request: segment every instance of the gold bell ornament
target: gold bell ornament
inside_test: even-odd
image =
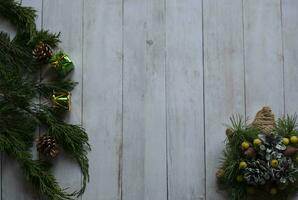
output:
[[[52,103],[53,103],[53,107],[57,109],[62,109],[68,111],[72,110],[71,109],[71,93],[69,92],[58,92],[54,91],[51,99]]]

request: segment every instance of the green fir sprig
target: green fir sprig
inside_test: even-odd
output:
[[[36,11],[30,7],[25,7],[13,0],[0,0],[0,16],[10,21],[16,28],[17,32],[15,38],[11,39],[9,34],[0,30],[0,139],[0,151],[17,160],[23,172],[24,176],[31,184],[36,192],[50,200],[71,200],[78,196],[82,195],[89,180],[89,167],[87,154],[90,150],[90,146],[88,142],[88,135],[81,126],[69,124],[63,121],[63,120],[51,103],[37,103],[35,100],[41,97],[50,101],[51,95],[54,91],[70,91],[75,87],[76,83],[69,79],[60,76],[56,76],[42,80],[39,76],[43,66],[41,63],[35,62],[32,52],[36,45],[41,42],[45,43],[52,48],[56,48],[60,41],[59,37],[60,33],[56,34],[46,30],[36,30],[35,20],[36,16]],[[38,126],[42,126],[45,132],[56,140],[59,146],[77,162],[81,169],[83,177],[83,181],[82,188],[72,193],[69,193],[62,189],[50,170],[51,165],[45,160],[33,160],[31,149],[35,140],[35,131]]]
[[[218,173],[218,178],[220,186],[228,192],[230,200],[255,199],[263,199],[286,200],[298,192],[297,182],[298,178],[298,142],[289,138],[298,137],[297,124],[297,115],[295,115],[282,117],[276,120],[276,125],[270,134],[266,134],[252,125],[248,125],[245,119],[239,115],[235,115],[230,118],[231,124],[228,128],[229,132]],[[256,153],[252,156],[246,156],[245,151],[250,148]],[[249,147],[243,149],[243,142],[249,143]],[[279,161],[277,166],[272,165],[272,160]],[[248,165],[241,168],[240,163],[244,162]],[[264,180],[257,179],[258,176],[265,176]],[[286,151],[293,150],[291,154]],[[257,180],[261,182],[253,182]],[[266,182],[260,185],[264,181]]]

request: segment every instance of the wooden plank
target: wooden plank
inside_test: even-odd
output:
[[[298,29],[298,24],[297,20],[298,14],[297,10],[298,8],[298,1],[288,0],[284,0],[282,3],[282,28],[283,38],[284,72],[284,82],[285,104],[285,113],[291,115],[298,112],[297,100],[298,96],[297,84],[298,80],[298,71],[297,67],[298,59],[297,52],[298,54],[298,43],[297,39]],[[292,199],[298,200],[298,195]]]
[[[297,20],[298,14],[297,10],[298,8],[298,1],[288,0],[284,0],[286,1],[282,1],[282,11],[283,17],[282,15],[283,21],[282,20],[283,27],[283,31],[284,53],[284,79],[285,85],[284,83],[285,91],[285,113],[289,114],[293,114],[298,112],[298,107],[297,103],[298,95],[297,85],[298,81],[298,70],[297,66],[298,60],[298,42],[297,38],[298,32],[298,25]]]
[[[217,183],[215,174],[219,166],[219,162],[222,157],[222,152],[224,147],[225,133],[225,124],[229,124],[229,117],[233,114],[240,114],[245,115],[244,110],[245,106],[244,97],[244,80],[243,45],[242,0],[226,0],[222,1],[212,0],[204,1],[204,60],[205,100],[205,115],[206,153],[206,199],[225,199],[222,191],[218,190]]]
[[[166,66],[167,119],[167,135],[168,165],[168,200],[182,200],[204,199],[205,186],[204,139],[203,98],[203,64],[202,53],[203,49],[202,42],[202,0],[187,0],[183,1],[177,0],[166,0],[166,49],[167,53]]]
[[[75,70],[70,76],[74,81],[78,81],[79,85],[72,91],[72,109],[66,119],[69,122],[75,124],[81,124],[82,118],[82,63],[82,28],[83,0],[44,0],[43,7],[43,28],[52,32],[61,32],[61,43],[59,47],[67,53],[73,61],[75,65]],[[81,173],[79,167],[75,161],[68,156],[61,152],[59,156],[53,161],[54,167],[53,171],[62,188],[70,188],[66,191],[72,192],[81,188]]]
[[[123,193],[123,200],[163,200],[167,199],[167,183],[166,160],[166,147],[165,82],[165,28],[164,5],[164,0],[147,0],[143,1],[135,0],[128,0],[124,2],[124,67],[123,82],[124,86],[123,91]]]
[[[89,134],[92,147],[92,151],[89,155],[90,163],[90,182],[82,199],[111,200],[121,200],[121,171],[122,149],[122,0],[111,0],[107,1],[89,0],[84,2],[84,33],[83,37],[84,47],[83,66],[84,64],[83,75],[83,125]]]
[[[1,173],[2,180],[2,200],[26,200],[30,199],[34,200],[39,198],[37,194],[33,191],[30,185],[31,184],[28,184],[27,180],[25,180],[21,170],[17,162],[14,160],[6,156],[4,156],[2,163],[2,175]],[[42,1],[38,0],[23,0],[18,2],[22,2],[22,5],[26,6],[30,6],[36,9],[37,10],[37,14],[38,16],[36,20],[36,24],[37,28],[41,28],[42,22],[41,20],[42,16]],[[34,146],[33,148],[33,156],[36,157],[36,155],[34,152]]]
[[[245,63],[246,69],[245,73],[246,85],[246,107],[248,116],[253,118],[256,112],[263,106],[267,105],[271,107],[276,115],[279,116],[284,113],[283,69],[281,23],[281,13],[280,0],[265,0],[261,1],[257,0],[244,0],[244,35],[245,57]]]

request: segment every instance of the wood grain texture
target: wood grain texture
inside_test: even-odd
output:
[[[265,105],[271,106],[276,115],[297,112],[298,107],[295,102],[298,97],[297,87],[298,77],[298,43],[296,38],[298,33],[297,13],[298,3],[294,0],[183,0],[109,0],[105,1],[93,0],[22,0],[23,5],[35,6],[39,13],[37,20],[38,27],[62,33],[61,46],[72,58],[76,66],[72,77],[81,83],[73,92],[73,109],[66,119],[70,122],[83,125],[89,134],[92,151],[89,155],[90,163],[90,182],[84,195],[79,200],[218,200],[226,198],[216,186],[215,174],[224,145],[225,131],[225,124],[232,113],[239,113],[253,118],[256,111]],[[33,194],[15,162],[5,157],[2,161],[1,177],[2,187],[1,200],[33,200],[41,198]],[[62,186],[78,189],[81,185],[81,172],[68,156],[61,156],[55,163],[54,172]],[[14,31],[10,24],[1,18],[0,30]]]
[[[247,113],[252,119],[256,112],[263,106],[267,105],[271,107],[276,115],[280,115],[284,113],[283,69],[282,41],[281,20],[281,9],[280,0],[265,0],[261,1],[255,0],[244,0],[244,31],[245,63],[246,71],[245,69],[246,89],[246,103]]]
[[[30,185],[23,175],[22,171],[19,166],[17,162],[13,159],[5,155],[2,161],[2,169],[1,173],[2,183],[2,196],[1,200],[35,200],[39,199],[38,195],[34,192]],[[23,0],[18,2],[22,3],[22,5],[26,6],[30,6],[34,8],[39,16],[36,20],[36,26],[39,30],[42,25],[42,1],[38,0]],[[13,27],[6,21],[3,25],[9,28],[11,35],[11,39],[15,34],[15,28]],[[34,158],[37,158],[34,147],[32,148]]]
[[[165,35],[164,0],[125,0],[124,5],[124,52],[123,95],[123,190],[123,200],[163,200],[167,198],[166,147],[165,82]]]
[[[229,124],[229,117],[233,114],[237,113],[244,116],[245,101],[244,100],[244,71],[243,48],[243,35],[242,12],[242,0],[226,0],[222,1],[212,0],[204,1],[204,65],[205,95],[205,114],[206,154],[206,199],[213,200],[226,199],[223,194],[218,188],[215,174],[219,166],[219,160],[223,156],[222,152],[224,147],[225,133],[225,124]]]
[[[68,54],[75,64],[75,70],[68,76],[79,83],[72,92],[72,110],[68,113],[66,120],[71,123],[81,125],[82,117],[82,67],[82,28],[83,0],[44,0],[43,7],[43,28],[52,32],[61,33],[61,40],[62,42],[59,47]],[[72,159],[64,153],[62,151],[59,156],[54,161],[54,173],[62,188],[71,188],[66,191],[72,192],[81,188],[81,173],[76,161]]]
[[[84,67],[83,72],[83,125],[89,134],[92,151],[89,155],[90,163],[90,182],[82,199],[87,200],[121,200],[121,173],[122,137],[122,0],[116,0],[103,1],[93,0],[84,1],[84,31],[83,39],[84,43],[83,62]]]
[[[297,105],[298,93],[297,87],[298,81],[298,42],[297,38],[298,32],[298,24],[297,20],[298,14],[297,9],[298,11],[298,1],[286,0],[282,2],[283,35],[284,47],[284,74],[285,80],[284,78],[285,86],[284,84],[285,90],[285,113],[293,114],[298,112],[298,103]]]
[[[298,1],[288,0],[284,0],[281,5],[282,11],[282,25],[283,45],[284,67],[284,83],[285,105],[285,113],[291,115],[298,112],[298,103],[297,105],[298,93],[297,85],[298,81],[298,67],[297,69],[298,61],[298,42],[297,38],[298,32],[298,21],[296,20],[298,17]],[[292,199],[298,200],[298,195]]]
[[[204,131],[203,108],[203,84],[202,33],[202,0],[187,0],[183,1],[177,0],[166,0],[166,50],[167,54],[166,65],[167,120],[167,134],[168,142],[167,146],[168,154],[168,200],[187,200],[204,199],[205,193],[204,146]]]

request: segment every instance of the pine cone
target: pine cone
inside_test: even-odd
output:
[[[33,56],[35,60],[41,63],[45,63],[52,57],[53,53],[49,45],[42,42],[39,42],[35,47],[32,52]]]
[[[227,137],[231,137],[235,134],[235,130],[231,128],[227,128],[226,131],[226,135]]]
[[[219,179],[223,177],[225,172],[224,170],[220,168],[221,169],[218,169],[216,173],[216,177]]]
[[[56,143],[55,139],[51,136],[47,135],[42,135],[44,136],[39,137],[37,141],[37,148],[38,152],[43,154],[47,156],[49,156],[53,158],[56,157],[59,152],[57,143]]]

